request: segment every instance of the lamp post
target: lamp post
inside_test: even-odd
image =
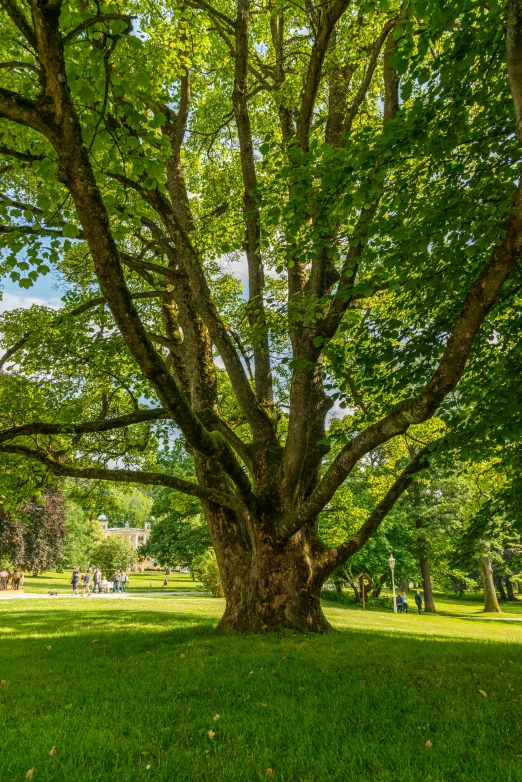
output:
[[[394,573],[395,563],[395,559],[391,553],[388,561],[391,570],[392,578],[392,582],[393,604],[393,609],[396,614],[397,611],[396,599],[395,590]]]

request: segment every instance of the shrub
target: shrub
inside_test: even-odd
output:
[[[223,597],[224,593],[219,572],[218,564],[215,553],[213,549],[209,549],[200,557],[194,563],[193,568],[193,572],[198,580],[201,581],[205,588],[209,590],[214,597]]]

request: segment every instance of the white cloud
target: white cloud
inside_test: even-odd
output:
[[[8,292],[1,293],[0,308],[0,313],[17,309],[24,309],[32,307],[33,305],[46,306],[54,309],[58,309],[63,305],[59,297],[40,298],[28,293],[13,294]]]

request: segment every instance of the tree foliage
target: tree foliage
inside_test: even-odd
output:
[[[137,562],[138,558],[136,551],[132,547],[129,541],[124,538],[110,537],[103,540],[93,548],[92,555],[91,564],[101,568],[102,573],[109,581],[117,570],[123,571],[133,566]]]
[[[493,451],[520,438],[519,331],[522,188],[519,184],[522,126],[522,14],[520,1],[420,0],[404,4],[391,0],[333,0],[304,7],[278,2],[254,7],[248,0],[125,2],[120,4],[9,0],[2,4],[0,115],[2,126],[0,153],[6,185],[0,196],[2,272],[23,287],[53,269],[67,286],[60,314],[44,306],[5,314],[0,325],[5,352],[2,360],[0,452],[5,459],[5,485],[11,490],[45,481],[47,475],[159,485],[199,499],[203,504],[228,603],[223,625],[253,630],[282,624],[328,629],[319,609],[319,589],[326,576],[349,561],[370,540],[415,476],[433,461],[440,433],[432,432],[344,537],[327,547],[319,534],[319,515],[336,501],[352,471],[388,442],[415,434],[436,412],[444,423],[444,448],[472,456],[481,440]],[[163,467],[159,454],[180,434],[186,453],[194,462],[195,480]],[[332,407],[348,413],[341,426],[330,425]],[[244,285],[231,271],[244,266]]]
[[[63,542],[67,533],[66,522],[66,504],[61,492],[52,491],[24,503],[18,516],[14,516],[4,510],[0,515],[0,555],[10,560],[13,565],[23,570],[29,571],[36,575],[42,571],[51,570],[61,558]]]

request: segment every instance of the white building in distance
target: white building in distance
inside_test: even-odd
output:
[[[105,539],[113,537],[120,538],[125,538],[131,544],[132,548],[136,550],[147,542],[150,536],[152,524],[155,520],[152,516],[150,521],[145,523],[143,528],[130,527],[127,521],[124,527],[109,527],[109,520],[105,514],[101,513],[97,518],[102,530],[103,538]],[[147,558],[139,562],[136,568],[139,572],[147,569],[151,569],[155,567],[154,560],[148,556]]]

